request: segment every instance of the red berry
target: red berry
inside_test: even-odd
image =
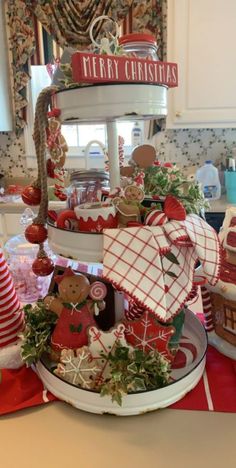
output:
[[[54,269],[54,265],[52,261],[49,257],[45,256],[46,257],[39,257],[35,259],[32,265],[32,269],[33,273],[37,276],[46,276],[50,275],[53,271]]]
[[[25,237],[28,241],[29,242],[33,244],[40,244],[44,242],[47,238],[47,229],[41,224],[32,224],[26,228],[25,233]]]
[[[39,188],[32,186],[28,186],[24,188],[21,196],[24,203],[31,206],[35,206],[40,204],[41,198],[41,191]]]

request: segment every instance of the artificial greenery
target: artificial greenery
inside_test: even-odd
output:
[[[44,352],[49,352],[50,348],[49,339],[58,318],[56,314],[46,309],[45,305],[42,301],[38,301],[33,307],[30,303],[24,307],[26,326],[24,331],[22,335],[23,341],[21,349],[21,355],[24,362],[29,366],[39,360],[41,356]]]
[[[59,68],[63,74],[63,78],[61,78],[57,81],[61,82],[63,87],[66,88],[75,88],[79,86],[82,86],[82,83],[76,83],[73,81],[72,72],[72,67],[70,63],[64,63],[66,64],[61,64],[60,63]]]
[[[145,391],[161,388],[169,383],[170,373],[171,370],[169,361],[165,358],[156,350],[151,351],[147,353],[139,349],[130,350],[128,347],[119,346],[116,347],[115,352],[103,356],[109,363],[111,371],[111,377],[100,387],[100,396],[110,395],[113,402],[117,402],[121,407],[122,403],[122,397],[126,394],[134,392]]]
[[[172,167],[156,166],[152,166],[145,169],[144,188],[146,196],[157,196],[164,197],[171,194],[180,200],[184,206],[187,213],[193,213],[200,214],[201,210],[208,208],[208,203],[206,201],[198,183],[194,181],[189,181],[183,174],[181,170],[174,166]]]

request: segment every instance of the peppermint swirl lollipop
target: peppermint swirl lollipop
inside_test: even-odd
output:
[[[107,288],[105,284],[99,281],[94,281],[96,282],[93,282],[90,288],[90,292],[89,294],[92,300],[93,299],[95,301],[102,301],[105,297],[107,293]]]

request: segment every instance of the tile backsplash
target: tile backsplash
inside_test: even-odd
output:
[[[184,167],[189,165],[200,166],[203,164],[206,159],[212,159],[219,168],[220,164],[225,162],[226,155],[231,153],[233,147],[236,147],[236,128],[218,129],[173,129],[162,130],[153,136],[152,143],[156,148],[160,160],[175,162],[180,166]]]
[[[9,178],[24,177],[30,177],[34,176],[35,172],[31,169],[27,167],[24,141],[24,136],[17,137],[14,133],[11,132],[7,133],[0,133],[0,173],[3,174]]]
[[[152,138],[151,143],[155,146],[160,160],[176,162],[180,166],[201,166],[206,159],[212,159],[218,167],[221,162],[225,162],[225,158],[227,154],[231,153],[232,148],[236,146],[236,129],[220,129],[180,129],[174,130],[164,129],[159,132]],[[35,170],[27,168],[23,136],[17,138],[13,133],[0,133],[0,172],[8,177],[35,177]]]

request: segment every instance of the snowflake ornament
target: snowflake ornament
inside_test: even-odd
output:
[[[96,383],[99,385],[103,383],[107,379],[111,376],[110,371],[110,365],[103,355],[107,356],[111,352],[113,353],[117,345],[122,346],[129,347],[125,338],[124,334],[125,328],[124,324],[118,324],[118,325],[107,332],[104,332],[97,328],[98,327],[93,326],[88,329],[88,335],[89,343],[88,347],[93,358],[97,363],[100,371],[96,378]]]
[[[155,318],[152,314],[147,311],[145,311],[142,316],[138,319],[133,321],[125,321],[125,337],[128,343],[132,345],[134,348],[138,348],[145,352],[148,352],[152,350],[156,350],[163,356],[170,361],[174,359],[168,347],[169,341],[175,332],[175,328],[172,326],[162,326]]]
[[[75,385],[86,389],[90,389],[94,388],[95,384],[95,379],[97,375],[101,370],[98,365],[98,364],[93,358],[87,346],[84,346],[76,350],[63,349],[60,357],[60,362],[54,372],[60,377],[64,380]]]

